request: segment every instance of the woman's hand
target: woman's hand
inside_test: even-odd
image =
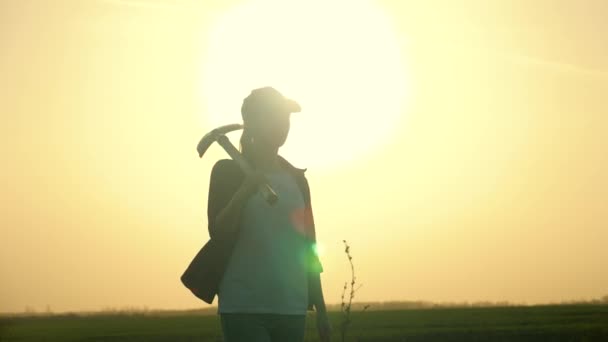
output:
[[[326,311],[319,311],[316,315],[316,321],[317,329],[319,336],[321,342],[327,342],[331,341],[332,328]]]
[[[256,192],[262,183],[266,182],[266,179],[262,172],[254,169],[251,173],[247,173],[239,189],[240,194],[245,198],[247,198]]]

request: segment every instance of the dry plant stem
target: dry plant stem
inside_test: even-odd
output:
[[[344,301],[344,297],[346,290],[347,286],[347,282],[345,282],[342,295],[342,300],[341,307],[343,315],[343,321],[341,325],[341,333],[342,341],[345,341],[347,329],[351,322],[350,316],[351,310],[352,301],[354,297],[355,292],[363,285],[361,283],[355,290],[354,286],[356,282],[356,278],[354,272],[354,267],[350,253],[350,248],[346,241],[347,240],[343,240],[345,247],[345,253],[347,254],[351,268],[351,289],[350,294],[349,301],[347,305]]]

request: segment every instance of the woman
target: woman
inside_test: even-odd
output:
[[[209,189],[208,214],[211,237],[236,236],[231,254],[218,288],[218,310],[225,342],[255,341],[298,342],[304,340],[306,311],[315,307],[317,328],[321,341],[329,341],[331,329],[327,314],[320,281],[321,265],[313,251],[315,238],[308,184],[304,176],[305,169],[297,169],[278,154],[278,149],[285,143],[290,127],[290,114],[301,110],[295,101],[286,98],[273,87],[256,88],[244,99],[241,111],[244,127],[241,139],[242,153],[254,169],[255,173],[239,178],[230,175],[242,173],[234,161],[227,159],[220,160],[213,167]],[[267,203],[258,188],[262,182],[267,182],[278,195],[279,201],[273,205]],[[237,179],[241,179],[240,185],[235,185]]]

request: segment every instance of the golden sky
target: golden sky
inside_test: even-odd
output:
[[[407,90],[397,119],[380,113],[356,112],[300,119],[320,128],[325,122],[338,127],[335,118],[348,117],[354,130],[373,132],[387,120],[394,129],[359,137],[337,127],[306,135],[289,136],[288,144],[305,147],[308,154],[283,154],[298,167],[307,167],[324,272],[322,278],[327,303],[339,303],[343,284],[351,275],[341,240],[348,240],[361,287],[354,300],[505,301],[533,303],[596,298],[608,294],[608,100],[608,23],[608,2],[602,1],[378,1],[372,4],[386,13],[399,47]],[[41,311],[96,310],[109,307],[190,308],[209,306],[192,296],[178,278],[207,238],[206,201],[211,165],[226,154],[216,145],[200,160],[194,147],[202,135],[214,127],[209,112],[209,70],[205,68],[214,22],[239,5],[241,1],[95,0],[86,1],[0,0],[0,94],[2,171],[0,217],[0,312],[22,311],[27,305]],[[330,166],[330,157],[320,158],[328,141],[350,151],[362,149],[360,139],[383,140],[385,144]],[[344,76],[344,86],[371,83],[368,67]],[[315,100],[313,93],[294,87],[304,107]],[[236,115],[245,92],[223,93],[234,100]],[[318,51],[340,50],[339,35],[335,43]],[[231,61],[247,57],[247,51],[233,55]],[[374,84],[373,89],[389,89],[391,84]],[[309,10],[311,27],[319,22]],[[330,71],[339,60],[324,65]],[[309,79],[303,89],[314,88]]]

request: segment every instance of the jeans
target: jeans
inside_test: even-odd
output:
[[[263,313],[220,313],[220,319],[224,342],[304,342],[306,315],[294,315]]]

